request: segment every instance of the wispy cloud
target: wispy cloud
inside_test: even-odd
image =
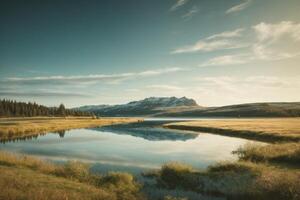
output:
[[[74,93],[58,92],[54,92],[40,91],[36,92],[32,91],[27,92],[13,91],[0,91],[0,96],[7,97],[52,97],[56,98],[61,97],[68,98],[72,98],[77,97],[75,98],[86,97],[90,97],[90,95],[78,93]]]
[[[288,36],[298,41],[300,41],[300,23],[296,23],[291,21],[283,21],[276,24],[273,24],[262,22],[254,26],[253,27],[256,33],[258,40],[262,42],[271,42],[271,43],[275,42],[284,36]]]
[[[191,91],[193,92],[186,95],[194,97],[200,105],[220,105],[245,103],[254,102],[265,102],[276,101],[280,102],[285,101],[299,101],[300,95],[297,91],[300,91],[300,77],[296,75],[297,76],[268,76],[264,75],[244,76],[237,76],[231,75],[227,76],[198,76],[194,78],[194,83],[190,83],[190,88],[184,91]]]
[[[206,61],[201,64],[200,63],[200,67],[213,66],[218,66],[235,65],[244,64],[248,62],[247,56],[238,54],[236,55],[228,55],[220,56],[212,58],[207,61]]]
[[[243,48],[249,46],[247,45],[249,44],[238,41],[232,39],[235,38],[240,37],[242,32],[245,29],[237,29],[232,31],[228,31],[212,35],[204,39],[198,41],[194,44],[181,47],[178,48],[172,51],[171,50],[171,54],[188,53],[202,51],[206,52],[219,50],[226,49],[232,49]]]
[[[192,18],[193,16],[199,12],[199,8],[198,10],[197,6],[193,6],[186,14],[182,15],[182,18],[186,20],[188,20]]]
[[[223,39],[221,40],[215,40],[211,41],[205,40],[201,40],[196,43],[192,45],[182,47],[178,48],[171,52],[171,54],[188,53],[196,52],[201,51],[207,52],[225,49],[233,49],[242,48],[248,46],[248,44],[238,42],[230,40]]]
[[[300,51],[299,47],[300,39],[300,23],[296,23],[291,21],[281,21],[283,22],[273,23],[274,24],[262,22],[252,27],[250,31],[254,31],[255,38],[250,42],[249,41],[246,49],[247,53],[243,54],[239,54],[225,55],[214,57],[200,64],[201,67],[208,66],[216,66],[235,65],[248,63],[254,61],[275,61],[294,58],[300,56]],[[241,37],[242,41],[246,39],[242,37],[241,33],[244,29],[236,29],[236,30],[213,35],[207,38],[208,39],[224,38],[229,37]],[[226,50],[226,45],[211,46],[210,50],[215,50],[221,48]],[[184,49],[181,49],[181,51],[188,50],[188,48]],[[223,40],[211,40],[214,42]],[[241,44],[245,43],[245,41],[239,43]],[[197,50],[194,46],[193,50]],[[192,51],[191,47],[189,51]]]
[[[175,11],[176,10],[180,7],[181,7],[187,3],[189,1],[187,0],[177,0],[177,1],[170,9],[171,11]]]
[[[290,77],[266,76],[251,76],[240,78],[235,77],[231,76],[215,76],[213,77],[202,77],[197,79],[197,81],[203,85],[213,87],[226,89],[230,88],[231,91],[233,88],[237,88],[233,90],[240,90],[240,87],[249,87],[278,88],[300,88],[300,76]]]
[[[234,6],[230,8],[226,11],[226,14],[229,14],[241,11],[245,9],[250,6],[250,5],[252,2],[252,0],[246,0],[246,1],[240,4]]]
[[[262,22],[252,27],[256,34],[257,40],[253,45],[252,48],[254,54],[258,59],[267,60],[279,60],[291,58],[295,57],[300,55],[300,50],[298,49],[295,53],[295,49],[293,50],[282,48],[278,49],[275,45],[281,42],[281,40],[286,40],[283,42],[287,43],[288,37],[295,42],[293,43],[300,43],[300,23],[297,23],[289,21],[283,21],[278,23],[272,24]]]
[[[182,68],[175,67],[171,68],[166,68],[155,70],[151,70],[139,72],[124,73],[107,75],[105,74],[100,74],[81,76],[52,76],[30,77],[11,77],[0,81],[1,83],[6,84],[30,85],[56,85],[85,84],[108,83],[114,83],[123,81],[128,79],[132,79],[142,77],[147,77],[154,76],[171,73],[184,70]]]
[[[288,52],[281,50],[276,50],[275,48],[271,48],[264,44],[258,43],[253,45],[252,50],[254,55],[252,60],[257,60],[274,61],[288,59],[296,57],[300,55],[300,50],[296,52]]]
[[[242,28],[237,29],[232,31],[227,31],[217,34],[215,34],[211,36],[207,37],[207,39],[212,40],[210,39],[222,38],[226,38],[241,37],[241,33],[245,30]]]

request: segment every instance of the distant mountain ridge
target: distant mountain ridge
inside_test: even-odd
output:
[[[198,105],[195,100],[184,97],[179,98],[175,97],[150,97],[139,101],[133,101],[126,104],[114,105],[99,105],[83,106],[75,109],[77,110],[91,112],[99,116],[108,116],[112,117],[117,116],[141,116],[164,117],[300,117],[300,102],[281,102],[259,103],[252,103],[215,107],[203,107]]]
[[[151,115],[159,113],[169,109],[179,108],[194,107],[200,107],[195,100],[184,97],[179,98],[175,97],[150,97],[139,101],[133,101],[126,104],[114,105],[108,106],[110,105],[92,105],[79,107],[75,109],[82,111],[87,111],[95,113],[96,115],[105,116],[138,116]]]

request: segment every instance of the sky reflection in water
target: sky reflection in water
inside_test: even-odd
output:
[[[0,149],[40,156],[41,157],[56,161],[75,160],[79,160],[93,163],[93,170],[105,171],[116,170],[135,172],[148,169],[158,168],[163,164],[167,162],[175,161],[187,163],[198,168],[203,168],[218,161],[237,159],[230,153],[240,146],[248,142],[247,140],[204,133],[197,135],[191,132],[178,131],[165,129],[156,127],[159,123],[146,122],[142,124],[122,125],[89,129],[78,129],[68,131],[64,134],[49,134],[30,140],[13,142],[9,142],[5,144],[0,144]]]

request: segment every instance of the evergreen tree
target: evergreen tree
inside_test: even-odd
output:
[[[58,108],[56,107],[48,107],[29,102],[28,103],[12,101],[13,100],[0,99],[0,117],[24,117],[45,116],[92,116],[92,114],[87,112],[77,111],[79,110],[66,109],[64,105],[62,103]]]

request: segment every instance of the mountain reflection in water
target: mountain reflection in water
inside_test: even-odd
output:
[[[151,141],[169,140],[172,141],[185,141],[189,140],[194,139],[198,136],[198,134],[191,132],[186,131],[174,130],[167,129],[162,127],[163,123],[164,124],[169,122],[163,121],[146,121],[142,122],[126,124],[122,124],[112,125],[94,128],[89,128],[89,130],[99,131],[104,132],[112,132],[112,133],[124,135],[124,134],[145,139]]]

